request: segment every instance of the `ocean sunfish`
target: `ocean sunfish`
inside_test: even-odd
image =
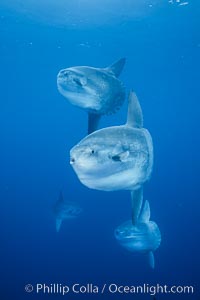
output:
[[[73,202],[69,202],[64,200],[62,192],[61,191],[58,200],[55,205],[54,210],[55,215],[56,219],[56,231],[59,232],[61,225],[63,220],[68,219],[73,219],[79,216],[82,211],[82,209],[78,204]]]
[[[70,103],[83,109],[87,111],[89,115],[88,120],[88,133],[94,132],[97,128],[100,117],[102,115],[115,113],[121,106],[125,99],[125,89],[123,84],[118,78],[123,68],[125,63],[125,59],[123,58],[106,68],[97,68],[86,66],[80,66],[72,67],[60,70],[57,76],[57,86],[59,91]]]
[[[161,234],[159,229],[156,223],[150,220],[150,209],[149,202],[145,200],[145,203],[138,219],[137,224],[133,225],[132,220],[130,220],[117,227],[114,233],[115,237],[121,246],[132,252],[137,253],[148,253],[150,266],[153,268],[155,267],[154,255],[153,252],[160,246],[161,240]]]
[[[142,186],[150,177],[153,165],[153,143],[149,132],[143,128],[143,120],[142,111],[139,102],[135,93],[131,92],[129,97],[129,101],[127,121],[126,125],[109,127],[96,131],[86,137],[70,150],[70,162],[80,181],[86,186],[92,189],[106,191],[129,190],[131,191],[133,207],[133,212],[135,215],[135,221],[136,221],[142,205]]]

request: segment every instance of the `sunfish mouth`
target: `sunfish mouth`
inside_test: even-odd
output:
[[[145,235],[142,233],[133,233],[135,234],[131,234],[129,235],[124,237],[124,239],[132,239],[137,237],[141,237]]]
[[[125,239],[129,239],[137,237],[142,236],[145,234],[141,232],[136,233],[132,233],[126,234],[125,232],[123,233],[116,232],[115,234],[118,236],[124,237],[122,238]]]
[[[75,158],[71,157],[70,160],[70,165],[73,165],[75,162]]]

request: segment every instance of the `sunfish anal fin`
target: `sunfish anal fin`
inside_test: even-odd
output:
[[[131,196],[132,212],[132,223],[133,225],[137,225],[142,205],[143,201],[143,189],[142,187],[137,190],[131,191]]]
[[[140,214],[139,221],[142,223],[148,223],[150,219],[150,208],[149,201],[146,200],[144,204],[143,208]]]
[[[154,255],[152,251],[150,251],[148,255],[149,255],[149,264],[152,269],[156,268],[155,267],[155,260]]]
[[[97,114],[88,113],[88,134],[89,134],[97,130],[100,118],[101,118],[101,116]]]
[[[119,76],[123,69],[125,64],[126,60],[127,59],[123,58],[119,60],[108,67],[105,69],[107,70],[114,74],[117,78]]]
[[[129,95],[128,108],[127,121],[126,125],[132,127],[138,128],[142,128],[143,126],[143,116],[141,107],[138,99],[136,95],[132,90]]]
[[[62,223],[62,219],[61,218],[57,218],[56,221],[56,231],[59,232],[60,230],[61,225]]]

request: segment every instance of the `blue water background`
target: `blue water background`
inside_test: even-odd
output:
[[[1,268],[1,299],[62,299],[99,299],[100,295],[71,295],[70,296],[25,294],[24,287],[26,283],[88,283],[99,284],[115,282],[122,285],[153,284],[182,285],[194,285],[196,293],[192,295],[157,295],[155,299],[200,299],[198,287],[200,264],[199,256],[200,216],[199,191],[200,147],[199,121],[200,107],[199,101],[200,39],[199,2],[192,1],[186,6],[180,7],[167,4],[147,15],[135,18],[129,18],[117,23],[80,26],[75,26],[46,23],[0,4],[0,86],[0,124],[1,128],[0,183]],[[136,91],[142,107],[144,116],[144,124],[153,137],[155,160],[152,178],[145,186],[144,196],[151,202],[151,218],[158,224],[162,234],[162,242],[160,248],[155,252],[156,266],[155,270],[150,270],[146,257],[142,255],[135,256],[120,247],[115,240],[113,233],[115,228],[124,221],[130,218],[130,192],[101,192],[88,189],[79,182],[69,163],[69,150],[87,133],[87,114],[71,105],[58,93],[56,83],[57,72],[62,68],[77,65],[106,66],[122,57],[127,57],[127,62],[121,77],[127,87],[127,91],[132,88]],[[59,235],[55,229],[55,221],[52,209],[62,188],[66,200],[76,200],[83,208],[83,212],[79,219],[63,223]],[[100,127],[122,124],[126,121],[127,101],[118,113],[110,117],[103,117]],[[151,295],[105,295],[103,299],[152,299]]]

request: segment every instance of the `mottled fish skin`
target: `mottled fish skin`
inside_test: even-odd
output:
[[[139,129],[125,126],[115,126],[99,130],[91,134],[84,139],[73,148],[70,150],[71,164],[79,179],[83,184],[92,189],[107,191],[124,190],[134,190],[140,188],[150,177],[152,171],[153,161],[153,147],[151,137],[149,133],[146,129]]]
[[[143,128],[143,120],[142,111],[137,97],[135,93],[131,92],[129,98],[129,102],[127,116],[127,121],[125,125],[109,127],[96,131],[84,138],[75,146],[70,150],[70,162],[80,181],[86,186],[92,189],[107,191],[128,190],[133,191],[139,189],[150,177],[153,166],[153,145],[151,136],[147,129]]]
[[[61,70],[58,74],[57,79],[57,86],[60,93],[72,104],[81,108],[85,110],[89,113],[102,115],[115,113],[119,109],[123,103],[125,99],[125,89],[123,84],[115,75],[109,68],[96,68],[85,66],[79,66],[77,67],[73,67]]]

